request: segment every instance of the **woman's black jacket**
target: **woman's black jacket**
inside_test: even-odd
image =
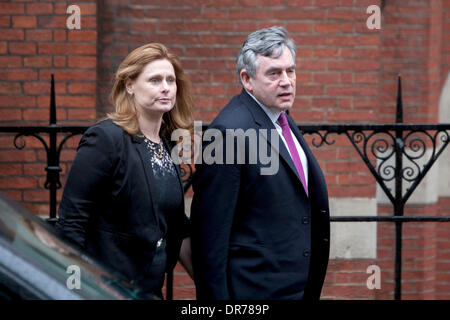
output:
[[[83,136],[69,174],[59,209],[59,219],[56,226],[60,232],[87,252],[114,269],[120,272],[131,281],[136,283],[144,289],[157,244],[163,236],[158,224],[158,215],[152,195],[157,187],[147,150],[142,138],[131,136],[110,120],[104,120],[90,127]],[[175,215],[167,218],[167,270],[173,269],[178,259],[182,239],[188,235],[188,223],[183,201]],[[173,192],[183,191],[179,166],[175,165],[181,188]]]

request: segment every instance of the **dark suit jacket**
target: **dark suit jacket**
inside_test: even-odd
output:
[[[78,150],[70,171],[59,209],[59,220],[56,226],[63,234],[77,245],[139,285],[145,290],[146,284],[152,280],[147,273],[152,263],[157,241],[163,236],[158,224],[158,214],[155,210],[152,194],[157,187],[154,182],[153,172],[146,148],[142,138],[131,136],[110,120],[105,120],[94,125],[87,130],[81,139]],[[182,239],[186,234],[187,220],[182,203],[179,208],[176,216],[167,217],[168,230],[167,235],[167,270],[172,269],[176,264]],[[177,170],[181,189],[173,192],[184,192],[178,167]]]
[[[290,127],[307,155],[309,170],[309,198],[307,197],[287,149],[275,131],[279,144],[279,171],[274,175],[261,175],[262,162],[251,164],[248,156],[252,146],[246,141],[237,148],[247,156],[245,164],[197,164],[193,182],[194,197],[191,210],[193,265],[198,299],[319,299],[327,267],[329,254],[329,208],[326,184],[320,167],[293,120],[288,116]],[[233,98],[212,123],[209,127],[222,131],[225,143],[231,138],[226,133],[226,129],[268,129],[267,148],[272,150],[270,129],[276,130],[272,122],[259,105],[243,90],[241,94]],[[204,150],[209,145],[203,143]]]

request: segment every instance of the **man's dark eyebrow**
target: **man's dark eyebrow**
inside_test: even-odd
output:
[[[265,73],[269,73],[275,71],[279,71],[282,69],[278,67],[271,67],[265,71],[267,72]],[[296,65],[294,64],[286,68],[287,70],[292,69],[294,69],[295,71]]]
[[[271,68],[267,69],[265,73],[270,73],[275,71],[276,72],[280,71],[282,69],[278,67],[269,67]]]

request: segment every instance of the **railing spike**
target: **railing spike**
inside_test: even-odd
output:
[[[403,123],[403,114],[402,95],[401,76],[401,74],[399,74],[398,77],[398,83],[397,98],[396,117],[396,123]]]
[[[51,74],[51,80],[50,107],[50,125],[55,124],[56,124],[56,106],[55,95],[55,91],[54,74]]]

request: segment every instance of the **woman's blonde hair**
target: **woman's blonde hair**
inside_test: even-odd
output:
[[[115,107],[115,112],[107,114],[107,118],[111,119],[128,133],[133,136],[137,135],[140,131],[133,97],[126,92],[126,84],[128,80],[135,80],[140,74],[147,64],[160,59],[167,59],[173,66],[175,72],[177,89],[176,100],[175,104],[172,110],[163,115],[163,122],[161,126],[161,134],[168,137],[175,130],[180,128],[184,129],[193,130],[193,118],[192,114],[193,100],[190,82],[185,73],[177,56],[169,51],[164,45],[157,43],[151,43],[134,49],[121,63],[115,75],[115,82],[111,94],[111,98],[112,102]]]

